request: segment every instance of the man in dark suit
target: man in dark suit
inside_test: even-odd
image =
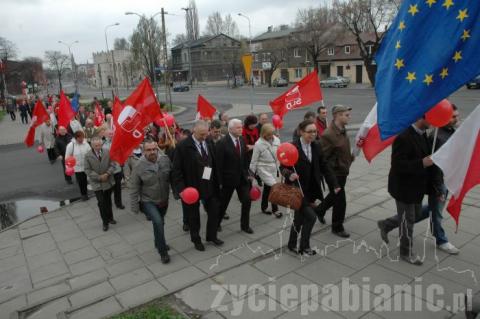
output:
[[[178,144],[174,155],[172,175],[172,183],[176,194],[181,194],[186,187],[193,187],[197,189],[208,216],[206,236],[206,240],[217,246],[223,245],[223,242],[217,238],[219,203],[217,196],[219,192],[215,168],[215,154],[213,146],[205,141],[208,135],[208,124],[204,121],[197,121],[194,126],[193,130],[193,134],[182,141]],[[189,205],[185,204],[186,213],[188,217],[191,239],[197,250],[204,252],[205,248],[202,242],[199,234],[200,226],[200,221],[199,202]]]
[[[221,222],[225,214],[233,193],[235,189],[241,202],[241,230],[252,235],[253,231],[249,224],[251,201],[249,193],[250,187],[250,182],[248,170],[248,162],[246,146],[242,136],[242,121],[238,119],[233,119],[229,121],[228,128],[229,133],[220,140],[216,145],[216,168],[218,173],[218,177],[220,189],[220,204],[219,229],[221,232]]]
[[[439,175],[433,164],[430,154],[432,153],[432,146],[427,138],[426,131],[429,127],[428,122],[423,118],[419,119],[402,133],[398,135],[392,146],[391,165],[388,182],[388,191],[395,200],[397,208],[397,215],[387,219],[379,221],[378,225],[381,231],[381,235],[383,240],[388,243],[387,233],[393,229],[399,226],[400,240],[400,258],[403,260],[415,265],[422,265],[422,260],[412,252],[413,241],[412,240],[414,224],[421,214],[421,204],[425,194],[429,194],[441,196],[439,184]]]

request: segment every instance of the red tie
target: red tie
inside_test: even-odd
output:
[[[235,142],[235,146],[237,155],[240,155],[240,144],[238,138],[237,138]]]

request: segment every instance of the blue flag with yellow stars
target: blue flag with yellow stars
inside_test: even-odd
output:
[[[422,116],[431,108],[480,73],[480,0],[405,0],[382,42],[375,58],[377,65],[376,81],[377,117],[382,139],[398,134]]]

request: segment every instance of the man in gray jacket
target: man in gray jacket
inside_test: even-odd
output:
[[[87,176],[91,186],[96,196],[100,213],[103,223],[103,230],[107,231],[109,227],[109,224],[117,224],[113,217],[111,195],[114,182],[113,177],[115,166],[114,162],[111,161],[108,152],[102,150],[102,140],[98,137],[94,137],[91,141],[92,150],[89,151],[85,156],[84,170]]]
[[[141,201],[144,213],[152,220],[155,245],[161,257],[161,261],[165,264],[169,262],[168,248],[164,234],[164,218],[166,214],[168,206],[171,163],[167,155],[159,153],[159,149],[157,143],[152,140],[145,140],[143,150],[143,155],[133,169],[130,179],[130,190],[132,210],[135,213],[139,213]]]

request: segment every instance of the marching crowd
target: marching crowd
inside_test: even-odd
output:
[[[301,194],[299,205],[295,209],[287,248],[296,254],[315,255],[316,251],[310,247],[310,236],[316,220],[325,225],[325,215],[332,207],[331,232],[343,239],[350,236],[344,225],[347,202],[345,188],[354,157],[346,128],[350,120],[351,107],[336,105],[331,109],[332,121],[327,123],[327,109],[321,105],[316,112],[307,112],[293,133],[291,144],[297,149],[298,159],[293,165],[283,166],[276,153],[281,144],[277,129],[270,122],[268,114],[250,115],[243,120],[230,118],[223,111],[216,119],[196,120],[191,131],[176,124],[160,127],[153,123],[145,128],[144,143],[134,150],[123,166],[109,159],[109,150],[114,132],[111,101],[104,110],[105,122],[94,127],[94,115],[81,106],[68,127],[56,127],[55,102],[46,100],[51,118],[40,126],[40,143],[46,150],[50,163],[61,160],[66,182],[72,184],[72,177],[65,170],[65,159],[72,156],[76,159],[73,171],[83,200],[87,200],[89,187],[95,194],[105,232],[111,224],[116,224],[112,209],[112,192],[117,209],[124,209],[122,198],[122,183],[127,185],[131,199],[131,210],[135,213],[143,212],[153,225],[154,241],[163,263],[170,262],[164,228],[171,193],[175,199],[182,199],[186,188],[195,188],[199,199],[192,203],[182,200],[183,230],[188,233],[196,250],[205,251],[200,232],[200,204],[206,212],[206,241],[220,247],[224,242],[218,237],[222,230],[222,221],[230,218],[227,211],[232,195],[236,193],[241,205],[239,230],[253,234],[255,226],[250,221],[252,188],[263,187],[260,206],[262,213],[279,218],[283,216],[275,197],[289,197],[297,191]],[[418,266],[423,262],[413,253],[412,238],[414,224],[431,216],[432,228],[438,247],[450,254],[458,254],[458,249],[449,242],[442,227],[442,213],[447,195],[441,172],[431,161],[432,136],[426,134],[430,124],[421,117],[394,140],[392,149],[390,173],[388,179],[388,190],[397,204],[397,215],[378,222],[381,238],[388,244],[388,233],[398,227],[400,234],[400,258]],[[454,115],[447,126],[440,128],[435,148],[439,148],[454,133],[459,111],[455,108]],[[287,194],[275,193],[279,184],[291,186]],[[428,203],[422,207],[423,195],[428,195]],[[359,140],[356,146],[362,146],[363,140]]]

